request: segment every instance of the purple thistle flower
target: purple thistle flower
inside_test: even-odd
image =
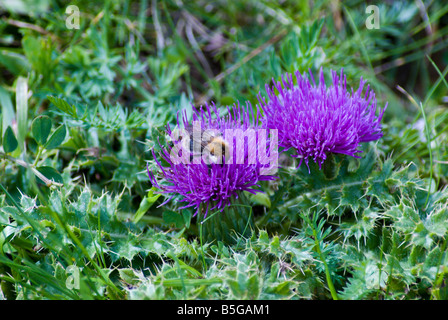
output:
[[[311,82],[297,71],[295,75],[298,85],[294,85],[292,74],[286,74],[286,80],[282,77],[281,83],[274,80],[274,85],[271,89],[267,84],[266,87],[268,102],[259,95],[259,101],[265,116],[262,122],[269,128],[278,128],[278,145],[285,151],[293,148],[296,153],[291,156],[300,158],[299,167],[304,159],[307,166],[310,158],[321,168],[329,153],[338,153],[360,158],[357,153],[363,152],[359,148],[360,143],[377,140],[382,137],[381,126],[381,120],[387,105],[376,116],[377,102],[373,90],[367,85],[366,93],[362,95],[365,81],[361,78],[358,90],[347,91],[346,78],[341,69],[340,76],[332,70],[332,85],[328,87],[325,84],[324,75],[321,68],[319,82],[317,86],[311,73]],[[273,92],[276,88],[278,93]]]
[[[266,165],[258,160],[252,163],[248,161],[250,148],[257,145],[261,135],[249,136],[243,136],[247,129],[263,129],[249,104],[244,108],[235,105],[227,108],[227,114],[223,117],[213,103],[212,106],[206,104],[205,110],[201,107],[199,111],[194,110],[192,120],[188,121],[186,112],[183,113],[182,122],[177,119],[178,129],[190,127],[195,123],[199,123],[201,131],[213,129],[225,138],[228,130],[233,131],[232,141],[240,138],[247,139],[244,147],[231,154],[232,159],[227,159],[223,156],[222,162],[217,163],[204,161],[204,157],[200,155],[200,161],[192,160],[190,156],[190,151],[183,148],[175,149],[176,145],[181,144],[181,141],[174,141],[173,145],[161,148],[160,156],[165,162],[164,166],[152,150],[157,165],[160,170],[157,179],[154,173],[148,169],[148,174],[152,184],[170,196],[162,205],[166,203],[177,195],[181,196],[180,201],[186,204],[178,209],[193,207],[197,209],[195,216],[202,207],[205,218],[209,211],[215,209],[222,210],[240,196],[244,190],[253,194],[260,192],[258,181],[271,180],[277,178],[272,175],[259,174]],[[166,133],[173,138],[173,132],[168,125]],[[242,151],[243,163],[237,161],[237,156],[241,156]],[[175,155],[181,154],[179,158],[173,157],[173,151]],[[187,161],[180,161],[181,158]]]

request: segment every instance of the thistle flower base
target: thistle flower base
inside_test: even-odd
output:
[[[250,207],[248,199],[241,193],[238,198],[231,201],[231,205],[227,206],[221,211],[208,212],[205,218],[202,213],[206,212],[206,207],[202,206],[200,211],[199,222],[199,228],[202,228],[202,240],[205,242],[214,242],[221,241],[227,244],[236,244],[241,237],[250,237],[255,227],[255,225],[251,207]]]

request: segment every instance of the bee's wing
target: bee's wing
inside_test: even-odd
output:
[[[208,142],[212,141],[215,136],[215,134],[207,130],[205,130],[202,134],[202,141],[206,144],[208,144]]]
[[[217,137],[221,137],[222,135],[220,131],[216,129],[207,129],[202,132],[202,140],[207,143],[211,142],[212,141]]]
[[[196,155],[202,153],[202,151],[207,144],[207,143],[202,140],[202,139],[194,137],[190,137],[192,138],[189,141],[189,148],[188,148],[191,153]]]

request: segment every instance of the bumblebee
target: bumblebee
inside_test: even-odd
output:
[[[229,145],[220,132],[214,129],[198,130],[194,131],[192,125],[185,127],[185,134],[180,136],[182,144],[182,148],[190,153],[190,161],[194,163],[193,158],[200,157],[208,164],[223,164],[224,161],[228,162],[229,154]]]
[[[219,135],[215,136],[213,135],[208,138],[208,142],[206,146],[203,148],[207,151],[206,152],[208,151],[208,155],[207,155],[211,163],[223,163],[223,156],[224,158],[226,163],[228,161],[229,155],[229,147],[228,142],[221,136],[223,135]]]

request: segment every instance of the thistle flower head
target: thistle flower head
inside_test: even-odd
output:
[[[201,207],[205,209],[204,216],[211,210],[222,209],[240,196],[241,192],[247,191],[254,194],[258,192],[259,181],[275,179],[273,175],[263,173],[263,169],[270,165],[258,159],[252,162],[250,156],[260,142],[269,145],[269,140],[264,140],[262,136],[258,130],[264,128],[258,124],[258,117],[254,116],[251,106],[242,107],[238,104],[227,108],[227,114],[222,116],[214,104],[208,105],[203,110],[202,106],[198,112],[194,109],[193,118],[189,121],[185,112],[184,112],[176,127],[182,134],[178,134],[167,125],[166,133],[173,138],[173,145],[162,147],[159,160],[153,150],[153,155],[159,170],[157,179],[155,174],[148,169],[148,174],[153,185],[170,195],[165,203],[171,200],[174,196],[179,195],[184,205],[178,209],[196,207],[198,213]],[[204,152],[200,145],[193,145],[198,142],[194,137],[196,131],[191,132],[191,128],[199,127],[199,134],[205,135],[204,131],[209,131],[227,141],[230,155],[222,154],[222,158],[211,160],[209,152]],[[236,148],[232,144],[241,138],[245,143]],[[254,130],[255,135],[246,134],[250,130]],[[183,141],[187,138],[187,149]],[[182,133],[188,133],[188,138]]]
[[[377,103],[374,92],[368,85],[364,94],[362,93],[366,82],[361,78],[358,90],[347,90],[346,78],[342,69],[339,76],[335,71],[332,71],[332,84],[326,87],[323,71],[320,70],[319,84],[315,83],[313,76],[310,71],[311,82],[306,76],[296,72],[295,77],[297,82],[295,86],[292,74],[286,74],[286,80],[283,76],[281,83],[274,81],[274,87],[266,86],[268,101],[259,96],[260,105],[265,115],[263,122],[266,127],[278,129],[279,146],[285,151],[292,148],[294,151],[292,156],[300,159],[299,167],[304,160],[307,165],[310,159],[322,166],[329,153],[339,153],[359,158],[358,153],[363,152],[359,149],[360,143],[377,140],[382,137],[381,126],[381,120],[387,105],[377,113]]]

